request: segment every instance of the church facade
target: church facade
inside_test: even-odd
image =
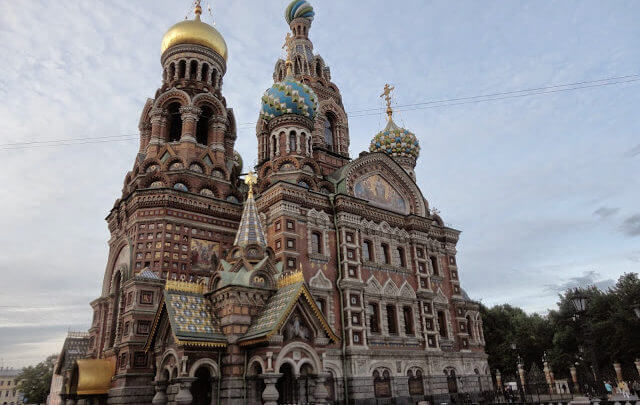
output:
[[[94,312],[86,359],[78,361],[64,385],[62,399],[67,403],[203,404],[410,403],[426,400],[445,402],[460,394],[475,394],[493,389],[486,359],[479,304],[469,298],[460,285],[455,249],[460,232],[445,225],[417,187],[415,167],[421,149],[415,134],[396,125],[388,102],[388,124],[372,139],[369,151],[352,158],[349,153],[349,124],[340,93],[323,58],[315,52],[309,35],[314,15],[313,7],[304,0],[294,0],[284,11],[290,30],[286,38],[287,59],[276,61],[272,86],[264,93],[257,124],[258,164],[246,175],[241,156],[235,151],[236,119],[222,92],[228,53],[226,42],[216,29],[200,20],[201,9],[198,1],[194,20],[185,20],[171,27],[162,40],[162,82],[153,99],[148,99],[139,118],[140,146],[132,169],[125,177],[122,193],[106,219],[112,236],[101,296],[91,303]],[[384,94],[388,101],[392,87],[386,86]]]

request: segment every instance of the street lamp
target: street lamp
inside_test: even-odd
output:
[[[586,311],[586,307],[588,298],[586,294],[580,289],[576,288],[572,294],[570,299],[576,311],[580,314],[584,313]]]

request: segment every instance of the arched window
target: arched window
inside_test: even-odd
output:
[[[171,63],[169,67],[168,76],[168,82],[170,82],[174,80],[176,71],[175,63]]]
[[[217,87],[217,82],[218,78],[217,71],[214,67],[212,70],[211,77],[211,84],[215,87]]]
[[[324,137],[326,146],[330,150],[334,150],[335,134],[335,118],[332,113],[327,113],[325,118],[324,129]]]
[[[451,369],[448,373],[445,369],[445,373],[447,377],[448,389],[449,393],[452,394],[458,393],[457,377],[456,374],[455,370]]]
[[[397,322],[396,309],[394,305],[387,305],[386,310],[388,329],[389,334],[396,335],[398,334]]]
[[[404,306],[403,309],[403,315],[405,330],[405,334],[408,335],[414,335],[413,316],[412,311],[410,307],[408,306]]]
[[[409,394],[412,396],[420,396],[424,395],[424,387],[422,377],[422,370],[416,370],[415,373],[410,369],[407,373],[408,378]]]
[[[435,275],[439,275],[439,270],[438,261],[436,257],[434,256],[430,256],[430,258],[433,270],[433,274]]]
[[[385,264],[391,264],[389,248],[388,244],[383,243],[382,245],[381,243],[381,247],[383,258],[383,260]]]
[[[467,332],[469,336],[470,339],[473,339],[473,334],[471,317],[468,314],[466,317],[466,324]]]
[[[371,241],[365,240],[364,242],[363,240],[362,251],[362,260],[365,261],[372,261],[373,254],[372,245]]]
[[[319,232],[313,232],[311,235],[312,253],[316,253],[321,254],[322,252],[322,237]]]
[[[367,308],[369,319],[369,326],[370,332],[375,333],[380,333],[380,326],[379,308],[377,303],[369,303]]]
[[[190,66],[189,79],[194,80],[196,80],[197,77],[198,63],[195,59],[190,62]]]
[[[402,247],[398,247],[397,250],[397,251],[399,258],[399,263],[400,267],[406,267],[406,261],[404,249]]]
[[[176,142],[180,140],[182,132],[182,119],[180,111],[180,103],[172,103],[168,108],[168,126],[169,142]]]
[[[392,396],[391,387],[391,381],[390,374],[388,370],[383,370],[381,374],[379,370],[375,370],[373,374],[374,382],[374,393],[376,398],[389,398]]]
[[[209,65],[205,63],[204,63],[202,67],[201,78],[204,81],[208,82],[209,78]]]
[[[178,68],[178,78],[182,79],[183,78],[185,77],[186,71],[186,62],[185,60],[181,60],[179,63]]]
[[[197,123],[196,132],[196,139],[197,143],[204,145],[208,145],[208,140],[209,124],[210,120],[213,115],[213,112],[210,107],[206,106],[201,108],[201,113]]]
[[[445,315],[443,311],[438,311],[437,313],[438,323],[439,333],[442,338],[448,338],[448,336],[446,324],[446,319]]]
[[[291,152],[295,152],[297,149],[297,139],[296,132],[292,131],[289,135],[289,151]]]
[[[193,398],[192,405],[207,405],[211,404],[213,391],[213,379],[209,370],[207,367],[201,367],[196,370],[195,376],[196,380],[193,382],[190,389]]]

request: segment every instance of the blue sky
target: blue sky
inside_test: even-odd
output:
[[[470,295],[489,305],[507,303],[542,313],[555,305],[558,291],[571,285],[596,283],[604,288],[625,272],[637,272],[640,266],[640,119],[640,81],[527,97],[407,111],[396,114],[397,122],[416,133],[423,147],[417,170],[418,183],[432,206],[439,208],[446,223],[462,231],[458,259],[463,285]],[[315,0],[316,17],[310,34],[316,49],[329,65],[348,111],[381,107],[380,92],[386,81],[396,86],[396,103],[400,105],[639,74],[640,3],[632,1],[426,1],[422,0],[354,2]],[[88,302],[98,296],[106,262],[108,233],[104,218],[120,194],[124,177],[132,166],[138,141],[131,140],[59,147],[0,148],[3,169],[0,176],[5,189],[0,200],[1,252],[0,355],[5,365],[24,366],[58,351],[67,329],[86,329],[91,316]],[[0,144],[135,134],[145,98],[153,96],[161,81],[160,42],[164,31],[187,14],[189,1],[102,1],[74,0],[17,2],[0,0]],[[262,93],[272,82],[272,70],[288,28],[282,16],[286,1],[214,1],[215,22],[228,43],[230,55],[223,91],[240,124],[236,147],[249,165],[256,159],[255,125]],[[351,155],[355,157],[385,124],[382,110],[377,114],[350,118]]]

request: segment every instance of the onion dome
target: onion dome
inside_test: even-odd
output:
[[[228,49],[225,41],[222,35],[212,26],[201,21],[200,17],[202,10],[198,3],[195,10],[195,20],[186,20],[178,23],[171,27],[165,34],[162,41],[161,52],[163,53],[169,48],[176,45],[185,44],[191,44],[200,45],[212,49],[226,60],[228,57]]]
[[[386,128],[375,136],[371,142],[369,150],[372,152],[381,152],[393,157],[410,157],[417,159],[419,155],[420,149],[419,143],[415,135],[406,129],[397,126],[391,117],[390,117]]]
[[[312,6],[308,2],[304,0],[293,0],[287,7],[285,10],[285,19],[290,25],[292,21],[297,18],[304,18],[310,21],[312,21],[314,17],[315,13]]]
[[[288,75],[284,80],[276,83],[263,94],[262,101],[262,105],[260,115],[263,119],[269,121],[274,118],[287,114],[293,114],[302,116],[313,120],[315,116],[317,108],[317,97],[314,91],[308,86],[296,80],[292,76]]]

